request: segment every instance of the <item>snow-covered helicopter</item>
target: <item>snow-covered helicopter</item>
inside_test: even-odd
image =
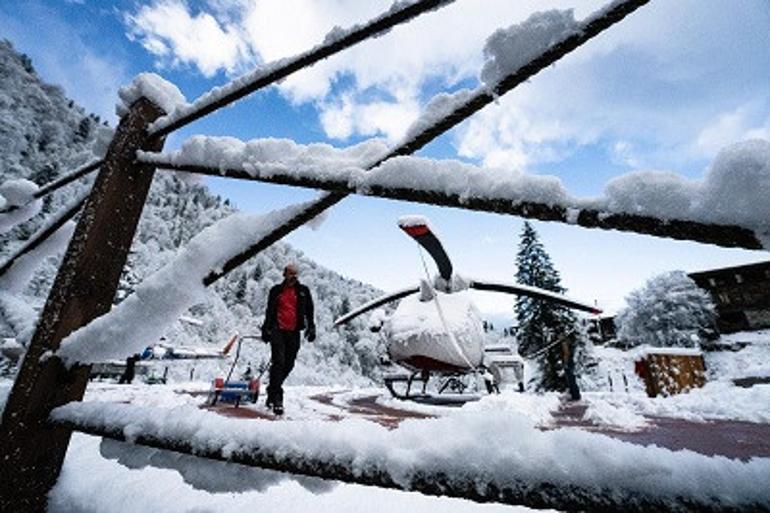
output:
[[[406,216],[399,219],[398,226],[431,255],[438,268],[438,274],[432,279],[423,279],[419,285],[390,293],[366,303],[335,320],[335,326],[342,325],[363,314],[397,300],[401,300],[395,311],[383,317],[376,330],[381,332],[385,340],[390,360],[409,370],[410,374],[391,375],[385,378],[385,384],[394,397],[422,402],[443,403],[465,402],[479,397],[456,393],[465,391],[466,386],[461,378],[470,374],[483,375],[489,393],[496,389],[506,366],[511,367],[521,358],[511,352],[485,351],[483,323],[480,313],[470,297],[470,289],[520,295],[553,302],[565,307],[595,314],[602,313],[596,307],[544,289],[513,283],[504,283],[465,278],[454,272],[452,264],[442,244],[430,226],[428,219],[422,216]],[[432,373],[439,377],[438,395],[426,393],[426,385]],[[422,393],[416,395],[410,391],[414,380],[422,381]],[[393,387],[396,382],[406,382],[406,393],[399,392]]]

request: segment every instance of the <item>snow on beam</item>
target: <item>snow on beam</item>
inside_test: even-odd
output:
[[[651,216],[626,213],[615,213],[588,208],[577,209],[543,202],[514,200],[506,197],[475,197],[457,193],[448,193],[436,187],[437,182],[423,179],[420,186],[411,183],[409,187],[396,187],[375,184],[375,180],[365,180],[357,185],[350,175],[342,173],[336,177],[330,177],[328,172],[287,173],[272,171],[264,173],[235,168],[213,167],[189,164],[177,164],[160,155],[145,154],[140,157],[141,162],[155,163],[163,169],[191,172],[200,174],[319,189],[338,194],[356,194],[460,208],[470,210],[512,215],[528,218],[572,224],[588,228],[623,231],[681,240],[686,240],[727,247],[736,247],[748,249],[765,249],[754,230],[737,226],[676,219],[661,219]]]
[[[399,24],[408,22],[422,14],[448,5],[455,0],[412,0],[394,2],[389,10],[361,26],[357,25],[347,30],[336,28],[329,33],[323,43],[304,53],[266,65],[223,86],[216,88],[200,97],[197,101],[172,112],[156,121],[150,128],[150,136],[162,137],[204,116],[230,104],[266,86],[277,82],[298,71],[370,38],[383,34]]]
[[[322,421],[294,421],[272,422],[226,418],[188,405],[168,410],[127,404],[91,402],[66,404],[52,412],[52,422],[84,433],[217,460],[314,477],[434,495],[569,511],[637,512],[678,511],[765,511],[770,502],[770,490],[762,485],[770,470],[770,460],[758,457],[747,462],[680,451],[634,445],[599,434],[566,429],[541,432],[527,418],[510,411],[461,412],[446,418],[404,422],[392,431],[371,422],[351,418],[337,423]]]

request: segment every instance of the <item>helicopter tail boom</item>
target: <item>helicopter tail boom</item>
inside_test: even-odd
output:
[[[441,242],[431,229],[427,219],[421,216],[406,216],[399,219],[398,223],[399,227],[419,244],[427,250],[436,263],[441,277],[448,282],[451,280],[453,269],[452,263]]]

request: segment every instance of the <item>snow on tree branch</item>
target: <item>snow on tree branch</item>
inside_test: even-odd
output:
[[[644,344],[663,347],[674,346],[695,347],[699,345],[704,330],[713,329],[715,320],[715,307],[709,293],[698,287],[695,282],[682,271],[673,271],[653,277],[641,288],[632,292],[626,299],[629,306],[618,314],[616,321],[618,328],[618,338],[628,344],[634,346]]]

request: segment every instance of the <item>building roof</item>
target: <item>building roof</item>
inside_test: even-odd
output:
[[[762,272],[766,270],[770,270],[770,260],[768,261],[750,264],[730,267],[719,268],[710,270],[688,273],[691,278],[695,278],[706,277],[714,275],[720,275],[726,273],[739,273]]]

